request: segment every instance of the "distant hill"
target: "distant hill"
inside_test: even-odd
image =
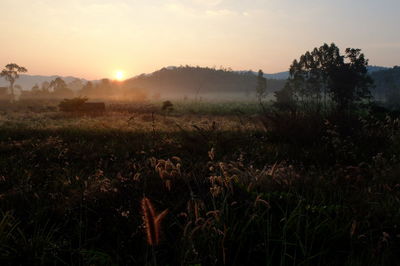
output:
[[[253,71],[236,71],[220,69],[197,67],[184,66],[178,67],[170,66],[148,74],[143,74],[129,79],[124,82],[125,87],[141,89],[154,94],[169,95],[193,96],[194,95],[198,96],[222,94],[250,95],[254,95],[258,73]],[[289,76],[289,71],[272,74],[263,74],[267,78],[268,90],[270,93],[280,89],[285,85],[286,80]],[[392,86],[383,82],[381,76],[385,76],[387,72],[392,73],[392,68],[377,66],[368,66],[368,70],[372,77],[377,80],[377,89],[372,91],[375,95],[377,91],[383,91],[385,87]],[[400,79],[400,74],[396,72],[392,74],[396,76],[395,80]]]
[[[378,71],[387,70],[391,69],[390,67],[374,66],[367,66],[367,69],[370,74],[371,74]]]
[[[123,83],[126,88],[134,88],[141,89],[147,92],[164,95],[199,96],[222,94],[237,94],[241,96],[254,94],[257,78],[254,72],[248,71],[217,70],[213,68],[208,68],[184,66],[180,67],[170,67],[161,69],[150,74],[143,74],[127,80]],[[271,92],[278,90],[284,86],[286,80],[267,79],[268,91]]]
[[[54,76],[31,75],[22,74],[17,80],[15,84],[21,86],[23,90],[29,90],[36,84],[40,85],[42,83],[46,81],[50,82],[51,81],[58,77],[60,77],[67,83],[69,83],[78,79],[79,80],[83,83],[87,83],[87,80],[79,78],[69,76],[65,77],[59,76],[54,75]],[[9,84],[4,78],[0,78],[0,87],[5,87],[9,86]]]
[[[272,74],[264,74],[264,77],[271,79],[277,79],[286,80],[289,76],[289,72],[287,71],[283,72],[280,72]]]
[[[273,74],[264,73],[264,77],[268,79],[272,79],[285,80],[289,77],[289,73],[288,71],[284,71],[284,72],[273,73]],[[250,72],[251,73],[254,75],[258,76],[258,72],[252,71],[234,71],[241,74]]]
[[[375,98],[379,100],[384,100],[386,99],[390,101],[400,101],[400,67],[396,66],[392,68],[387,68],[383,70],[379,70],[370,74],[373,79],[375,84],[375,88],[373,88],[372,92]]]
[[[213,96],[219,94],[223,96],[229,95],[242,97],[252,95],[254,96],[258,73],[253,71],[236,71],[203,67],[179,66],[181,67],[169,66],[152,73],[144,74],[128,79],[123,82],[124,87],[130,91],[139,91],[151,95],[190,97],[196,96],[201,97],[208,95]],[[368,70],[375,82],[376,87],[372,91],[373,95],[378,99],[383,99],[394,96],[400,88],[400,67],[391,68],[378,66],[369,66]],[[21,75],[15,84],[20,86],[25,90],[29,90],[36,84],[41,85],[45,80],[49,82],[60,76]],[[267,78],[268,92],[271,93],[283,87],[289,75],[289,71],[263,75]],[[78,91],[88,80],[74,77],[68,76],[66,77],[61,77],[66,83],[71,85],[71,89]],[[2,78],[0,78],[0,87],[5,87],[9,84]]]
[[[272,79],[284,79],[286,80],[289,76],[289,71],[284,71],[286,72],[280,72],[272,74],[264,74],[264,77]],[[391,68],[379,66],[368,66],[367,68],[369,73],[371,74],[377,71],[380,71],[389,69]],[[257,72],[252,72],[256,75],[257,75]]]

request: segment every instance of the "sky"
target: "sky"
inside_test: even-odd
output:
[[[17,0],[0,0],[0,28],[0,66],[12,62],[25,66],[31,75],[51,75],[74,76],[89,79],[114,78],[118,70],[123,72],[126,77],[152,72],[163,67],[185,65],[231,68],[235,70],[262,70],[268,74],[287,70],[293,60],[305,52],[323,44],[334,42],[343,50],[348,47],[361,48],[372,65],[389,66],[400,65],[400,35],[397,28],[400,23],[400,0],[218,0]]]

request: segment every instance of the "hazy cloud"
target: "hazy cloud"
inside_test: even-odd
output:
[[[193,3],[201,5],[210,6],[216,6],[222,3],[224,1],[222,0],[192,0]]]
[[[213,10],[206,10],[206,12],[205,13],[210,16],[227,16],[238,15],[240,14],[235,11],[227,9],[215,9]]]

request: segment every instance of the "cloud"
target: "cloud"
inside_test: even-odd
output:
[[[216,17],[223,17],[228,16],[237,15],[239,14],[235,11],[227,9],[216,9],[212,10],[206,10],[206,15]]]
[[[195,4],[207,6],[215,6],[219,5],[224,1],[222,0],[193,0],[191,1]]]
[[[199,16],[198,11],[195,9],[188,6],[184,5],[181,3],[174,1],[176,2],[172,2],[165,4],[165,7],[167,11],[175,13],[179,15],[190,16]]]
[[[189,0],[185,1],[181,0],[173,0],[165,4],[167,11],[176,13],[177,15],[189,17],[204,18],[219,18],[235,16],[248,16],[250,12],[240,12],[233,9],[222,7],[223,0]]]

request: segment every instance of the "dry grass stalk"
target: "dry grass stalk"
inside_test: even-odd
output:
[[[152,246],[154,246],[158,245],[160,241],[161,223],[162,219],[165,217],[169,210],[165,210],[161,213],[157,215],[151,202],[147,197],[144,197],[141,202],[143,214],[143,218],[145,225],[147,240],[148,244]]]
[[[262,199],[261,196],[262,195],[258,195],[254,203],[254,207],[255,207],[259,204],[263,204],[264,205],[269,209],[271,208],[271,205],[267,201]]]

